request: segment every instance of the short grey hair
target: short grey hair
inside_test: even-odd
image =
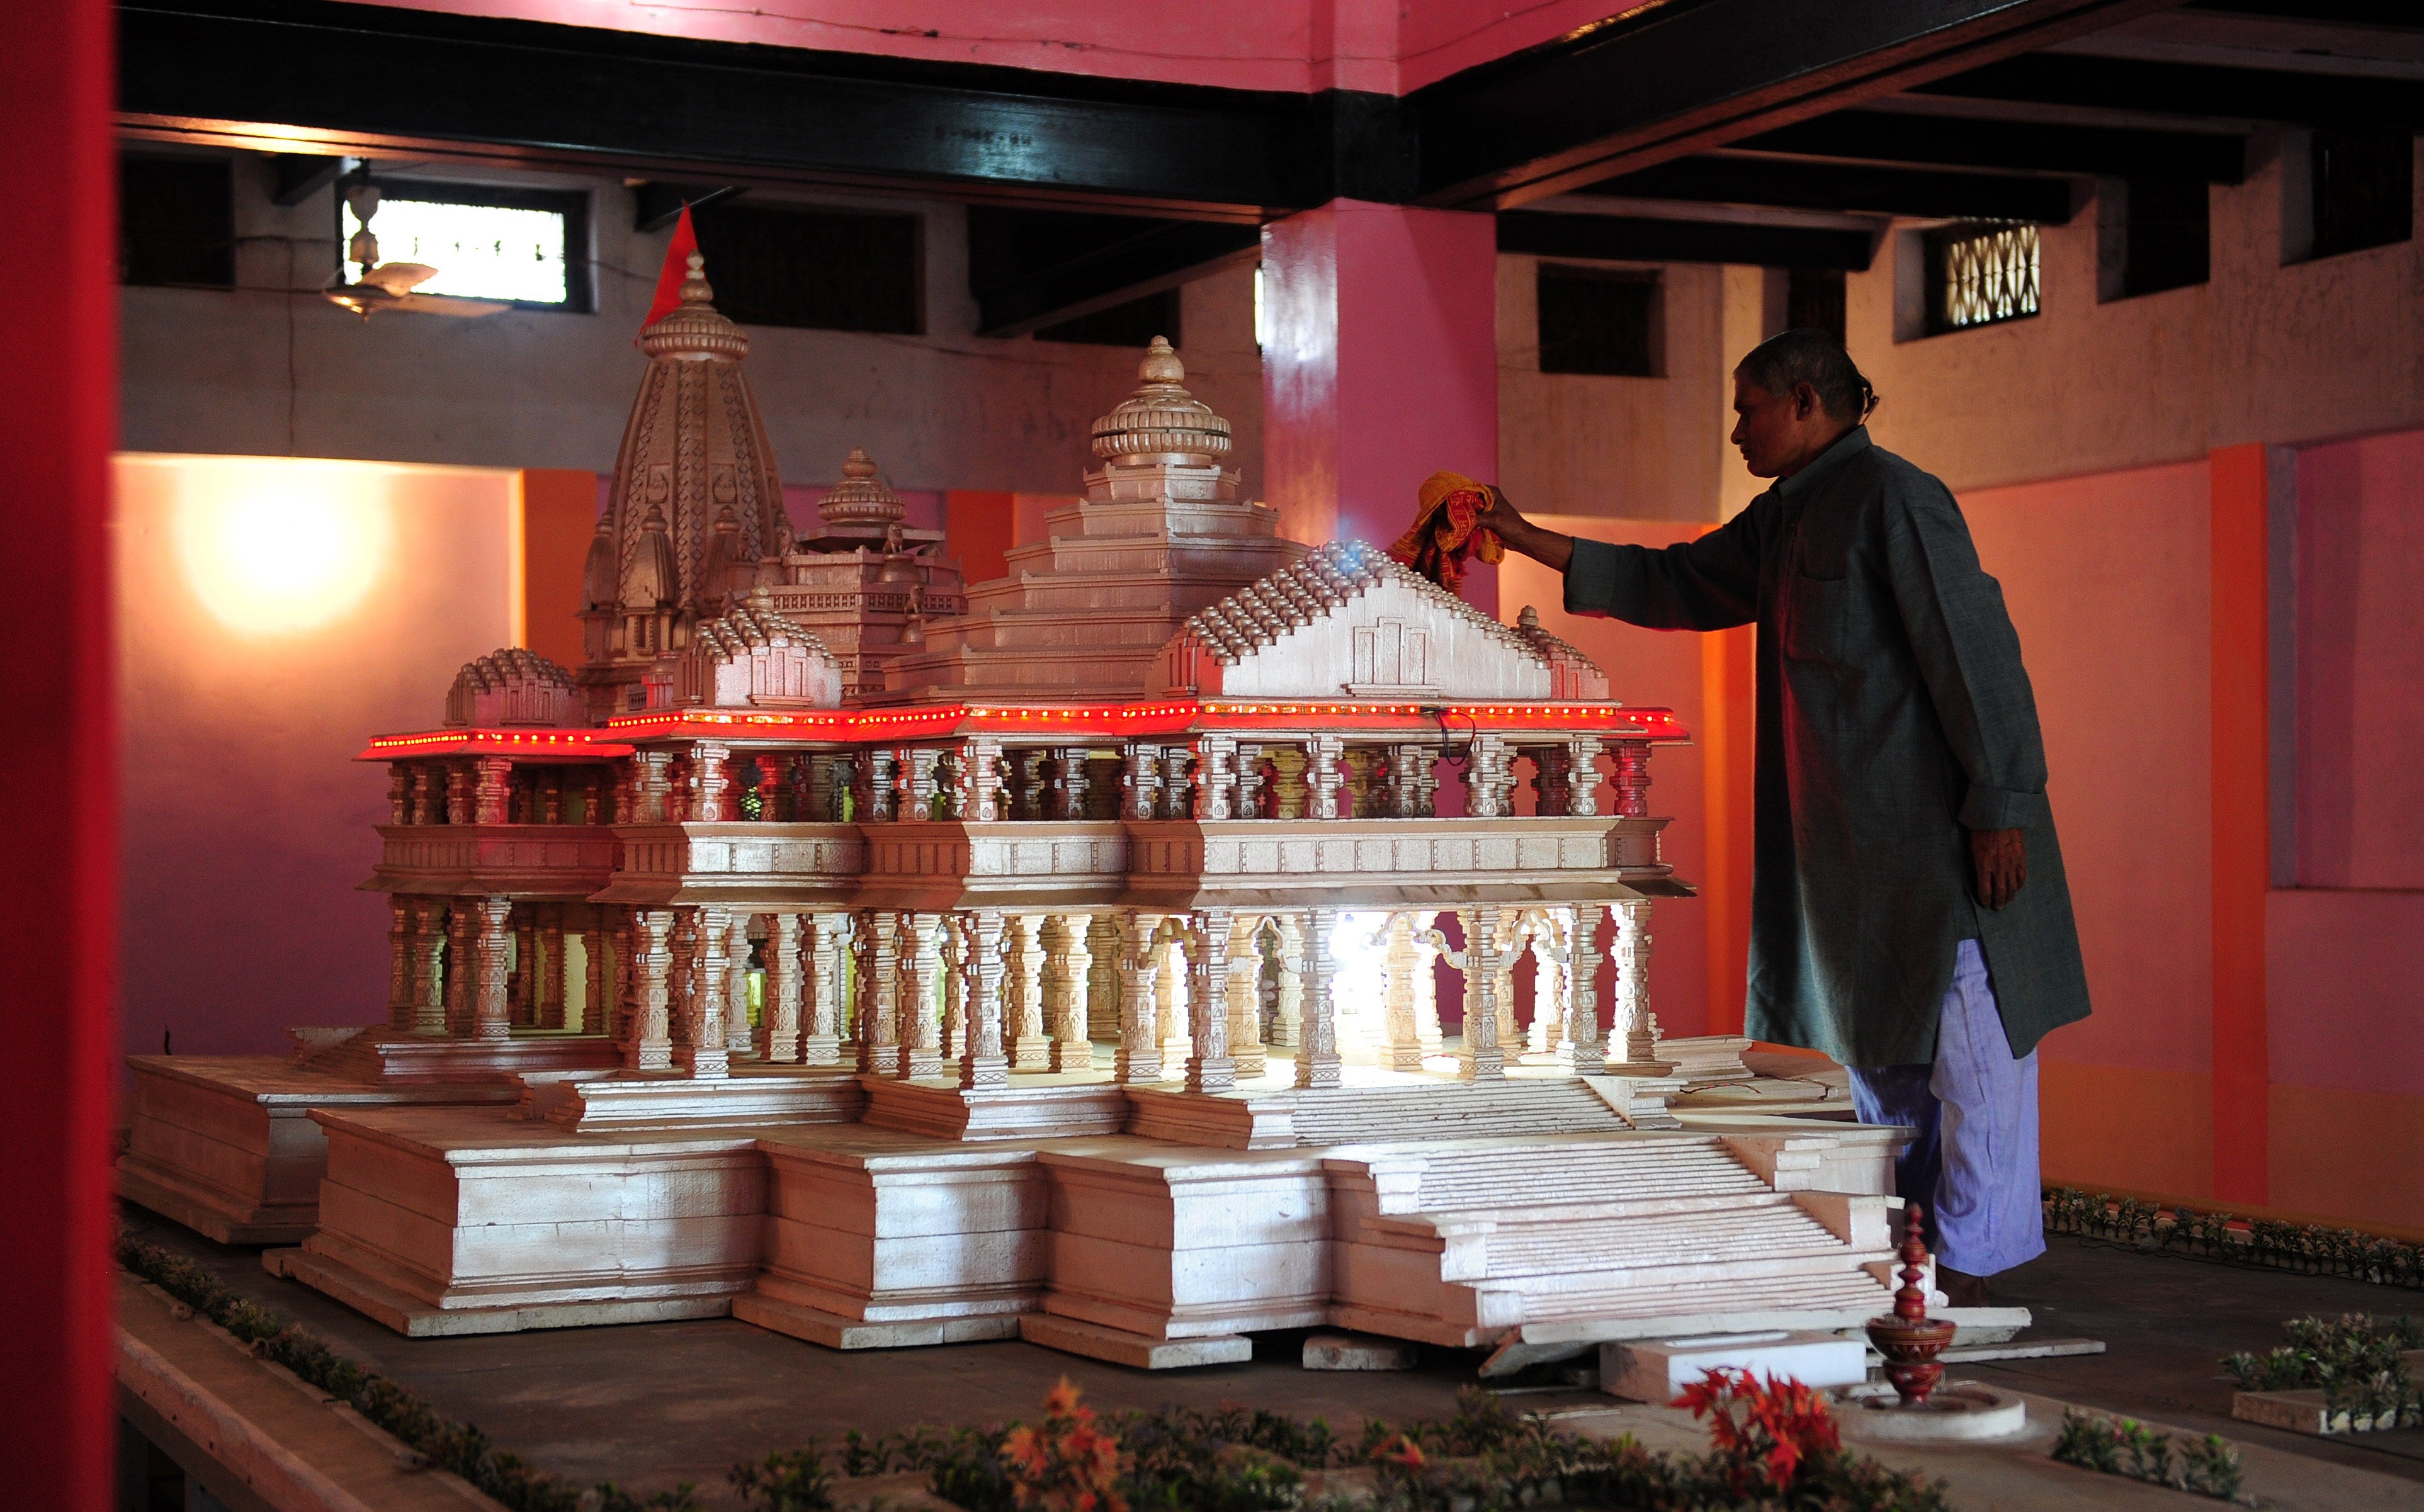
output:
[[[1842,343],[1826,332],[1806,327],[1786,330],[1762,342],[1742,359],[1734,371],[1772,395],[1787,395],[1797,384],[1810,384],[1829,417],[1865,421],[1881,399],[1852,360]]]

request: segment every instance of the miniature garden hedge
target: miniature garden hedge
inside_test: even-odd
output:
[[[2241,1352],[2223,1360],[2222,1366],[2241,1392],[2278,1392],[2320,1389],[2327,1414],[2344,1414],[2384,1426],[2424,1423],[2424,1395],[2407,1367],[2403,1353],[2424,1347],[2424,1324],[2411,1317],[2378,1319],[2368,1313],[2352,1313],[2333,1321],[2312,1316],[2284,1324],[2289,1343],[2261,1355]]]
[[[2415,1245],[2353,1230],[2257,1218],[2241,1219],[2225,1211],[2206,1212],[2057,1186],[2043,1193],[2046,1232],[2115,1243],[2145,1250],[2307,1274],[2344,1277],[2389,1286],[2424,1288],[2424,1251]]]

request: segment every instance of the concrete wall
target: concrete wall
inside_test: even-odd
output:
[[[451,465],[611,470],[646,360],[631,343],[648,307],[670,232],[634,233],[632,198],[617,182],[522,175],[515,183],[590,190],[598,314],[511,310],[476,320],[385,313],[367,322],[290,287],[316,290],[335,269],[333,190],[287,211],[271,205],[265,159],[237,159],[238,292],[134,288],[122,294],[122,448],[131,451],[313,455]],[[753,326],[746,370],[787,483],[830,485],[852,446],[867,446],[897,487],[1070,493],[1078,488],[1092,422],[1135,387],[1138,353],[1105,347],[978,337],[966,277],[964,212],[943,203],[822,198],[819,204],[918,213],[924,218],[926,335],[914,337]],[[1238,268],[1188,286],[1182,314],[1189,387],[1231,422],[1250,493],[1260,494],[1261,377],[1252,331],[1252,273]],[[438,169],[397,167],[396,176],[435,177]]]
[[[1963,489],[2184,460],[2240,442],[2293,443],[2424,425],[2424,346],[2416,338],[2424,309],[2424,239],[2284,267],[2282,137],[2257,137],[2246,184],[2210,189],[2211,278],[2208,284],[2099,303],[2096,207],[2042,232],[2039,316],[1941,336],[1896,341],[1916,316],[1918,234],[1908,228],[1889,238],[1874,268],[1847,279],[1847,336],[1853,354],[1886,400],[1872,424],[1876,439]]]

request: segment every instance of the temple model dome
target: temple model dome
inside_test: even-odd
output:
[[[866,524],[883,526],[904,517],[905,505],[882,479],[877,466],[864,448],[853,448],[841,468],[842,478],[818,503],[820,517],[829,526]]]
[[[1233,449],[1229,422],[1182,387],[1185,372],[1181,359],[1165,337],[1156,336],[1140,366],[1140,388],[1092,424],[1092,455],[1108,464],[1141,465],[1166,461],[1197,466],[1218,464]]]

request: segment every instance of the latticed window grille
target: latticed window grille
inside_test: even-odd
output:
[[[2033,224],[1970,224],[1929,232],[1926,237],[1928,323],[1931,332],[1940,333],[2034,315],[2039,310],[2039,231]]]

